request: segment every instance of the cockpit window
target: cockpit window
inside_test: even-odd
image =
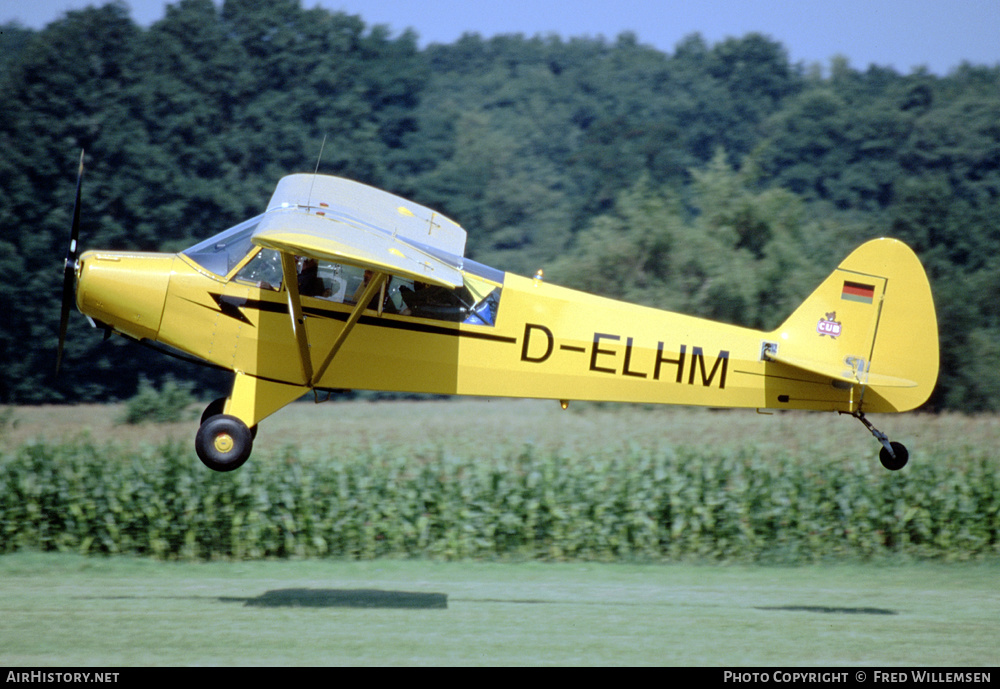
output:
[[[404,305],[403,313],[419,317],[455,322],[461,322],[482,325],[494,325],[499,297],[499,287],[477,299],[468,283],[459,288],[453,289],[424,283],[408,282],[397,287]]]
[[[378,295],[366,308],[392,314],[479,325],[494,325],[502,286],[466,271],[464,285],[457,290],[394,276],[390,277],[381,295],[381,310]],[[300,295],[347,304],[355,304],[366,288],[373,272],[361,268],[297,256],[298,286]],[[247,266],[254,264],[256,257]]]
[[[182,252],[186,256],[214,274],[224,277],[230,273],[236,266],[250,251],[253,247],[251,240],[252,234],[260,222],[263,216],[257,216],[197,244]]]
[[[452,289],[395,276],[390,277],[382,290],[366,308],[385,313],[461,323],[491,326],[495,325],[503,283],[503,273],[466,259],[463,286]],[[227,277],[242,263],[242,267],[234,277],[237,281],[273,291],[282,290],[283,274],[280,252],[261,248],[249,260],[245,260],[256,248],[250,240],[264,215],[246,221],[199,243],[182,252],[189,259],[220,277]],[[295,256],[299,295],[351,305],[355,304],[364,292],[373,271],[307,257]]]
[[[236,280],[250,283],[261,288],[276,291],[281,290],[283,275],[280,252],[268,249],[262,249],[245,264],[235,276]]]

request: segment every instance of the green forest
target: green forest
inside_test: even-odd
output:
[[[133,396],[141,381],[190,380],[209,398],[229,384],[225,375],[164,357],[116,337],[106,341],[74,312],[60,376],[54,377],[63,263],[69,241],[78,158],[84,149],[82,248],[177,251],[262,211],[280,176],[315,169],[387,189],[451,216],[468,231],[468,257],[522,275],[543,268],[549,281],[622,299],[764,329],[774,328],[853,247],[870,238],[889,235],[910,243],[926,265],[935,295],[941,338],[941,376],[927,408],[970,412],[1000,410],[1000,65],[963,64],[944,76],[920,68],[906,75],[877,65],[857,68],[838,56],[825,65],[793,64],[781,43],[754,33],[710,44],[694,33],[668,53],[642,44],[635,34],[595,38],[466,35],[454,43],[420,47],[417,34],[367,25],[362,17],[303,7],[301,1],[178,0],[148,29],[135,24],[122,2],[72,12],[37,32],[12,23],[0,28],[0,287],[4,298],[0,337],[0,404],[28,404],[115,400]]]

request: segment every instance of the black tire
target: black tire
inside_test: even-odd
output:
[[[223,414],[225,409],[227,398],[223,397],[215,400],[208,405],[201,416],[200,423],[202,424],[213,416]],[[258,426],[254,425],[250,430],[252,438],[255,439],[257,434]]]
[[[242,421],[232,416],[220,414],[208,418],[200,427],[196,436],[196,451],[201,461],[207,466],[215,471],[224,472],[232,471],[242,466],[251,454],[253,442],[252,433]]]
[[[208,405],[201,416],[200,423],[204,424],[210,417],[223,414],[225,410],[225,405],[227,398],[223,397],[215,400]]]
[[[905,446],[897,442],[889,442],[896,457],[891,456],[888,450],[883,447],[880,452],[879,458],[883,466],[890,471],[896,471],[901,469],[908,463],[908,452]]]

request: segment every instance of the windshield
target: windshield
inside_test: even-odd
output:
[[[257,216],[197,244],[182,252],[186,256],[211,272],[224,277],[246,256],[253,247],[251,240],[252,234],[260,222],[263,216]]]

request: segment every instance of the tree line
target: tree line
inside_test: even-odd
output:
[[[664,53],[625,33],[614,39],[466,35],[453,43],[419,47],[416,34],[367,25],[361,17],[305,7],[299,1],[179,0],[148,28],[138,27],[120,2],[73,12],[37,32],[12,24],[0,27],[0,255],[4,318],[0,324],[0,402],[5,404],[120,399],[133,395],[142,376],[157,382],[176,374],[214,391],[226,388],[225,377],[86,332],[74,319],[60,378],[53,378],[63,258],[67,251],[78,153],[86,150],[82,236],[83,247],[176,251],[260,212],[281,175],[314,169],[325,137],[320,171],[378,186],[442,211],[469,230],[468,256],[496,267],[528,274],[543,266],[549,280],[611,296],[755,327],[774,328],[855,245],[875,236],[894,236],[912,245],[926,265],[934,289],[941,335],[942,372],[930,408],[975,411],[1000,409],[1000,177],[1000,66],[962,65],[943,77],[918,68],[908,75],[874,65],[859,70],[837,57],[827,66],[792,64],[782,44],[755,33],[710,45],[696,33]]]

